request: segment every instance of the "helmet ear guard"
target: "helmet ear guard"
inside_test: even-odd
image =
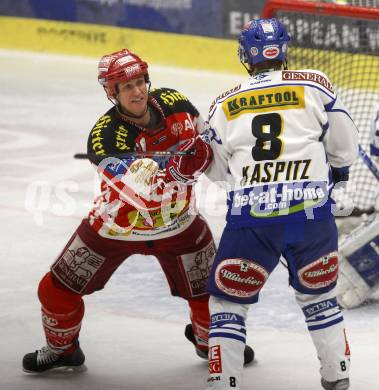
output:
[[[273,18],[271,19],[259,19],[248,22],[243,28],[240,35],[239,40],[238,54],[240,61],[250,74],[253,74],[253,69],[257,64],[274,61],[284,64],[285,68],[287,65],[287,44],[291,39],[284,26],[279,20]]]
[[[117,85],[120,83],[126,82],[139,77],[144,76],[146,83],[150,84],[150,81],[148,71],[148,64],[135,54],[127,49],[122,50],[108,55],[105,55],[100,59],[98,67],[98,81],[103,87],[107,95],[110,100],[115,99],[118,93]]]

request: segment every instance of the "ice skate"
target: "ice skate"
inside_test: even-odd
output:
[[[203,350],[197,347],[195,337],[193,331],[192,324],[187,324],[185,330],[185,336],[189,341],[193,343],[195,347],[196,353],[200,358],[207,360],[208,358],[208,352],[207,350]],[[246,365],[250,363],[254,360],[255,354],[253,350],[250,346],[246,345],[245,347],[244,354],[244,365]]]
[[[195,338],[192,326],[192,324],[188,324],[185,328],[185,336],[195,347],[196,354],[201,358],[207,360],[208,358],[208,350],[204,350],[197,347]]]
[[[244,354],[244,365],[246,365],[254,361],[255,354],[253,349],[248,345],[245,345]]]
[[[52,369],[59,368],[63,368],[70,369],[76,371],[84,371],[86,368],[84,364],[85,358],[84,354],[79,346],[75,351],[70,354],[66,355],[60,355],[53,352],[47,345],[38,350],[34,352],[26,354],[23,359],[23,371],[30,373],[41,373]]]
[[[328,381],[323,378],[321,378],[321,383],[322,387],[326,390],[344,390],[348,389],[350,385],[349,380],[349,378],[347,378],[331,382]]]

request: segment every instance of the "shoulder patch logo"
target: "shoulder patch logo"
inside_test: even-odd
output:
[[[328,80],[328,79],[317,73],[312,72],[290,71],[283,71],[282,74],[282,80],[294,80],[311,81],[319,84],[328,90],[334,93],[334,89],[332,85]]]

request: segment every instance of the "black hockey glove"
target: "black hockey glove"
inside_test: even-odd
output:
[[[349,169],[348,165],[347,167],[336,168],[332,166],[331,165],[331,169],[332,179],[335,185],[336,184],[340,182],[347,182],[349,179]]]

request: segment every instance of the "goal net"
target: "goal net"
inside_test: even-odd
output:
[[[326,73],[336,89],[338,94],[349,110],[359,130],[359,141],[364,150],[369,151],[371,122],[374,114],[374,110],[379,104],[379,10],[372,1],[366,0],[365,7],[317,2],[290,0],[268,0],[261,15],[266,18],[275,17],[284,23],[291,36],[288,60],[290,69],[318,69]],[[359,214],[373,212],[376,188],[379,183],[359,158],[351,169],[350,180],[346,190],[342,192],[337,191],[336,200],[341,207],[355,206],[354,213]]]

